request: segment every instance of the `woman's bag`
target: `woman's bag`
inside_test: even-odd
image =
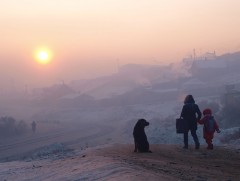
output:
[[[188,131],[188,126],[189,128],[188,123],[185,119],[181,118],[177,118],[176,121],[176,133],[180,134]]]

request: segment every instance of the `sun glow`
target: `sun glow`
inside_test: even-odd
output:
[[[35,58],[36,62],[38,62],[40,64],[48,64],[50,63],[52,58],[52,54],[50,50],[45,48],[42,48],[35,51]]]

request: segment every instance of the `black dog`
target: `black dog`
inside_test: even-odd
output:
[[[133,133],[135,147],[134,152],[152,152],[149,149],[149,144],[147,138],[147,137],[144,130],[145,126],[148,126],[149,125],[149,121],[148,123],[145,119],[139,119],[134,128]]]

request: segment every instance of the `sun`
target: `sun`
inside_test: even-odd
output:
[[[49,49],[45,48],[39,48],[41,49],[37,49],[35,52],[35,61],[39,63],[40,64],[41,64],[45,65],[50,63],[52,59],[52,53]]]

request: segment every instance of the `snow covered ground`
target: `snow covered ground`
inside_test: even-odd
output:
[[[135,105],[131,105],[123,107],[106,107],[82,110],[75,108],[66,110],[54,108],[54,110],[46,110],[40,113],[44,115],[41,119],[51,117],[51,120],[38,122],[37,132],[14,138],[1,138],[0,143],[0,176],[1,180],[87,180],[177,180],[222,180],[218,177],[219,171],[216,169],[220,167],[226,172],[222,175],[223,180],[235,178],[240,175],[235,170],[239,167],[239,163],[235,163],[234,159],[239,159],[239,136],[240,128],[222,129],[220,134],[215,134],[214,144],[217,145],[215,152],[206,152],[204,140],[202,138],[202,129],[199,125],[198,133],[201,144],[201,148],[199,152],[195,152],[192,145],[188,153],[191,157],[185,159],[193,159],[190,165],[188,163],[182,164],[181,161],[185,154],[181,149],[183,140],[182,135],[175,132],[175,120],[180,114],[182,103],[169,101],[157,104]],[[150,143],[150,147],[154,152],[154,154],[132,154],[133,146],[132,130],[138,118],[145,118],[150,122],[150,126],[145,129]],[[215,168],[214,173],[198,173],[195,169],[203,169],[193,157],[194,155],[199,159],[215,158],[214,163],[216,166],[211,165],[208,167]],[[225,163],[228,158],[222,156],[226,153],[226,148],[230,148],[234,154],[231,161],[229,169],[221,164],[223,160]],[[194,168],[193,175],[187,172]],[[172,158],[166,154],[169,152],[172,153]],[[219,154],[222,157],[216,158],[215,154]],[[190,134],[190,144],[193,144]]]
[[[69,154],[67,149],[58,144],[54,144],[43,150],[41,149],[35,152],[34,155],[39,155],[39,157],[35,157],[27,160],[0,163],[0,176],[2,180],[32,180],[36,181],[47,180],[56,180],[60,181],[71,180],[141,180],[158,180],[163,181],[168,180],[172,181],[177,180],[238,180],[240,176],[239,171],[239,166],[240,150],[232,149],[228,149],[224,147],[218,147],[211,151],[204,149],[196,150],[192,149],[186,150],[182,149],[179,145],[151,145],[151,149],[154,153],[133,153],[133,145],[123,144],[113,144],[106,146],[99,146],[92,148],[87,148],[83,150],[75,150],[75,154]]]

